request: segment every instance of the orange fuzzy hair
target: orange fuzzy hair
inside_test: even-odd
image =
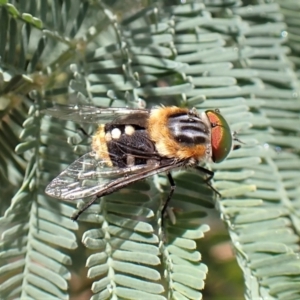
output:
[[[161,107],[152,110],[148,122],[148,131],[150,139],[155,142],[156,148],[159,154],[162,156],[170,158],[178,158],[179,160],[194,159],[198,161],[202,160],[206,160],[207,154],[207,149],[206,145],[196,145],[192,147],[184,146],[176,141],[172,136],[168,128],[168,121],[169,117],[175,114],[184,113],[188,114],[189,110],[184,108],[174,107]]]
[[[105,126],[106,125],[102,124],[98,127],[98,129],[96,133],[93,137],[92,142],[92,148],[96,153],[96,158],[105,160],[108,167],[109,165],[109,167],[113,166],[113,165],[110,159],[108,151],[107,144],[105,137]]]

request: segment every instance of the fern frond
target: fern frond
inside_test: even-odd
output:
[[[243,7],[241,1],[206,1],[169,6],[147,7],[120,21],[111,9],[99,1],[48,1],[2,1],[0,5],[0,44],[1,66],[0,188],[2,211],[6,211],[0,222],[3,229],[0,247],[1,298],[68,299],[73,292],[68,290],[71,277],[77,273],[82,274],[84,260],[88,269],[87,277],[92,280],[92,299],[114,298],[133,299],[201,299],[208,268],[202,261],[202,256],[197,243],[210,228],[205,217],[216,206],[227,225],[246,284],[245,298],[299,299],[299,265],[297,260],[299,232],[298,210],[299,156],[298,80],[292,64],[299,66],[295,11],[298,7],[294,1],[278,1],[283,10],[275,2]],[[204,166],[215,171],[214,186],[223,196],[217,199],[200,175],[183,169],[174,174],[177,186],[166,217],[161,215],[160,210],[168,190],[160,192],[167,182],[163,175],[155,176],[104,198],[87,209],[80,217],[80,222],[72,222],[69,217],[75,212],[76,203],[59,201],[45,196],[44,187],[74,160],[90,150],[90,139],[79,131],[79,125],[41,115],[40,110],[54,103],[125,107],[141,107],[159,104],[195,107],[200,110],[219,108],[243,143],[241,149],[232,152],[226,162]],[[89,136],[96,129],[92,126],[83,126]],[[290,30],[291,38],[287,39],[286,30]],[[286,42],[292,48],[292,56]],[[83,247],[77,242],[81,238]],[[10,208],[6,209],[11,198]]]

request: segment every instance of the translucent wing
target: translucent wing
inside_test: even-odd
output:
[[[95,123],[100,124],[109,122],[117,120],[125,116],[125,117],[131,115],[136,114],[143,115],[147,116],[149,114],[149,110],[143,109],[121,108],[99,108],[91,106],[80,106],[76,105],[70,106],[59,105],[43,110],[42,113],[58,118],[66,120],[70,120],[79,123]]]
[[[89,152],[74,162],[48,185],[46,189],[47,194],[53,197],[66,200],[71,200],[96,195],[100,197],[111,193],[128,185],[129,184],[148,177],[161,172],[167,172],[175,168],[183,166],[185,162],[177,162],[173,160],[167,160],[164,164],[158,163],[139,165],[124,168],[112,167],[107,166],[107,162],[105,160],[97,159],[94,152]]]
[[[115,181],[123,181],[130,175],[145,172],[154,167],[147,165],[140,165],[122,168],[108,166],[105,160],[96,158],[95,153],[93,152],[89,152],[74,162],[48,185],[45,191],[50,196],[61,199],[70,200],[87,197],[98,194],[107,189],[110,184]]]

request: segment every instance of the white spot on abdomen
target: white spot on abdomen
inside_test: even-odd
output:
[[[121,136],[121,130],[118,128],[114,128],[113,130],[112,128],[111,135],[112,139],[119,139]]]
[[[134,131],[135,133],[135,128],[131,125],[126,125],[125,128],[125,134],[130,136],[133,135]]]

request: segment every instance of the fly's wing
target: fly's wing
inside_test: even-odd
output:
[[[102,189],[97,193],[97,197],[99,198],[106,195],[110,194],[130,184],[154,175],[160,173],[164,172],[168,172],[176,168],[184,167],[185,163],[185,162],[182,161],[178,162],[174,162],[174,161],[167,164],[161,165],[148,166],[144,165],[144,167],[139,168],[137,172],[133,172],[130,174],[125,177],[127,178],[119,178],[112,181],[107,184],[104,189]]]
[[[118,108],[99,108],[91,106],[80,106],[76,105],[70,106],[59,105],[43,110],[42,113],[58,118],[65,120],[70,120],[79,123],[93,123],[100,124],[110,122],[124,118],[125,118],[131,115],[138,114],[141,116],[148,116],[150,111],[145,109]]]
[[[96,195],[99,197],[112,193],[130,184],[158,173],[167,172],[175,168],[183,166],[185,162],[174,162],[174,160],[169,160],[164,164],[155,163],[151,164],[138,165],[124,168],[112,167],[107,166],[107,162],[105,160],[97,159],[94,152],[89,152],[74,162],[48,185],[45,192],[49,195],[53,197],[65,200],[71,200]]]
[[[82,198],[98,194],[102,191],[107,189],[107,186],[111,185],[112,182],[120,180],[123,181],[130,176],[141,172],[145,172],[154,166],[143,165],[121,168],[108,166],[107,161],[96,157],[94,152],[89,152],[81,157],[70,165],[47,186],[45,191],[48,195],[58,199],[71,200]]]

